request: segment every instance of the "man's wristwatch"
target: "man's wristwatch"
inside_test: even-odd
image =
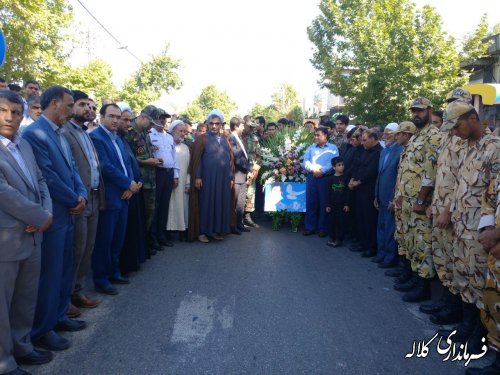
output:
[[[419,205],[424,205],[425,203],[425,201],[419,198],[417,198],[416,203]]]

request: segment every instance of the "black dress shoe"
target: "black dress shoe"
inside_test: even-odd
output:
[[[397,266],[397,263],[393,262],[385,263],[387,262],[383,262],[379,264],[378,263],[378,267],[384,269],[393,268]]]
[[[115,277],[110,279],[110,282],[113,284],[125,285],[130,284],[130,280],[121,276],[117,277]]]
[[[383,261],[383,257],[377,256],[375,256],[372,260],[371,258],[371,262],[376,263],[382,263]]]
[[[250,230],[247,226],[243,225],[239,226],[238,225],[237,229],[242,232],[250,232]]]
[[[367,250],[368,251],[364,251],[361,255],[361,257],[366,258],[368,258],[376,256],[376,252]]]
[[[437,301],[429,304],[424,304],[419,307],[419,311],[426,314],[433,314],[437,313],[446,307],[446,301],[445,301],[441,299]]]
[[[41,351],[34,349],[32,352],[24,356],[15,358],[17,363],[19,364],[28,365],[39,365],[44,364],[49,362],[53,359],[53,355],[52,352],[48,351]]]
[[[398,277],[405,273],[407,271],[401,268],[395,268],[393,269],[387,270],[385,273],[386,276],[393,277]]]
[[[415,274],[411,274],[410,278],[405,282],[401,283],[395,283],[394,288],[396,290],[402,292],[408,292],[412,290],[417,282],[417,277]]]
[[[112,295],[116,295],[118,294],[118,290],[114,287],[112,285],[109,285],[101,287],[96,286],[95,289],[95,291],[102,294]]]
[[[70,319],[69,317],[58,322],[55,328],[56,331],[60,331],[73,332],[80,331],[86,328],[86,322],[80,320]]]
[[[70,346],[70,342],[66,339],[55,332],[55,331],[51,330],[33,341],[33,345],[37,346],[50,351],[60,351],[68,349]]]
[[[32,374],[24,370],[19,367],[18,367],[12,371],[9,372],[4,375],[30,375]]]
[[[425,279],[421,277],[417,276],[417,280],[412,290],[409,291],[402,296],[402,300],[406,302],[419,302],[431,299],[430,279]]]
[[[234,226],[231,230],[231,233],[237,235],[241,235],[242,233],[238,228],[234,228]]]
[[[173,247],[174,245],[172,241],[168,240],[162,240],[159,242],[161,247]]]

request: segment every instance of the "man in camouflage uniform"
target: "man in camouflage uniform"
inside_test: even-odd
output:
[[[154,120],[159,124],[159,118],[160,112],[154,105],[147,105],[134,120],[133,118],[126,138],[134,153],[139,164],[144,182],[143,185],[143,191],[146,216],[146,224],[148,232],[148,244],[150,248],[150,255],[152,255],[158,250],[162,249],[157,242],[157,240],[150,235],[151,224],[154,216],[155,202],[155,166],[162,164],[160,160],[153,157],[152,150],[152,146],[148,134]]]
[[[348,142],[347,137],[347,133],[346,129],[349,123],[349,118],[345,115],[337,115],[335,122],[335,134],[330,137],[328,141],[333,144],[337,146],[340,155],[342,156]]]
[[[484,368],[471,368],[466,371],[466,375],[477,375],[500,374],[500,174],[497,173],[497,179],[491,182],[487,192],[484,197],[482,205],[480,223],[478,228],[480,233],[479,240],[488,254],[488,270],[486,278],[485,287],[483,291],[483,302],[484,306],[481,312],[481,319],[488,332],[488,343],[490,348],[495,352],[496,358],[491,365]]]
[[[458,162],[458,175],[451,207],[451,218],[455,234],[452,259],[453,265],[453,274],[452,287],[459,291],[462,299],[463,322],[456,328],[457,332],[451,339],[456,342],[467,342],[471,353],[478,347],[484,330],[480,321],[479,309],[484,307],[482,297],[487,271],[487,254],[480,242],[477,229],[480,221],[482,200],[492,180],[496,178],[500,165],[500,140],[481,124],[475,108],[466,102],[454,101],[448,105],[444,114],[443,131],[452,129],[453,133],[464,140]],[[442,330],[442,335],[447,335],[452,331]]]
[[[397,282],[401,283],[407,281],[411,273],[411,268],[408,261],[406,259],[406,252],[404,248],[404,235],[407,231],[407,224],[409,220],[409,217],[402,218],[401,206],[395,205],[395,201],[393,199],[393,204],[389,206],[389,208],[394,207],[395,220],[396,224],[396,228],[394,236],[398,246],[399,265],[400,267],[394,270],[389,270],[384,273],[388,276],[394,277],[398,276]],[[396,141],[404,147],[404,149],[400,156],[400,161],[398,166],[398,170],[395,187],[396,192],[399,188],[403,166],[406,158],[406,150],[411,138],[416,131],[415,125],[409,121],[404,121],[399,125],[399,129],[396,133]]]
[[[406,292],[403,296],[403,300],[407,302],[417,302],[430,298],[430,279],[435,276],[431,248],[431,238],[432,226],[431,221],[426,215],[426,210],[431,201],[436,172],[437,154],[441,138],[439,130],[431,124],[432,106],[430,101],[425,98],[416,98],[411,105],[412,120],[417,129],[406,150],[404,163],[402,163],[400,181],[395,196],[397,203],[401,208],[401,217],[403,222],[407,222],[403,237],[403,242],[407,259],[411,262],[412,276],[406,283],[394,285],[396,290]]]
[[[260,168],[261,160],[260,149],[260,145],[258,133],[258,127],[252,119],[250,115],[246,115],[243,119],[245,126],[244,140],[247,152],[252,168],[248,175],[247,184],[247,195],[245,207],[244,224],[256,228],[260,226],[254,222],[251,215],[255,210],[255,203],[256,181]]]
[[[437,325],[458,323],[462,318],[462,311],[461,300],[458,290],[452,287],[453,269],[452,254],[453,250],[454,234],[451,218],[450,207],[457,179],[458,160],[462,142],[461,138],[454,136],[450,130],[444,130],[442,137],[437,164],[437,171],[432,203],[428,210],[428,216],[433,218],[432,239],[432,255],[437,275],[444,288],[442,296],[437,302],[420,306],[420,311],[431,315],[430,320]],[[471,95],[467,90],[454,89],[446,100],[449,104],[454,100],[470,103]]]

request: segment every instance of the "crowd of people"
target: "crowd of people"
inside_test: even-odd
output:
[[[176,241],[222,242],[227,234],[241,235],[257,227],[254,214],[263,211],[264,201],[259,175],[261,165],[260,146],[279,129],[291,125],[286,118],[267,125],[264,117],[232,117],[228,122],[217,108],[210,112],[203,123],[194,124],[185,116],[172,115],[151,104],[135,114],[126,102],[104,102],[100,109],[87,93],[54,85],[43,90],[34,80],[24,83],[24,97],[12,90],[0,78],[0,241],[2,250],[0,254],[0,374],[27,374],[18,364],[36,365],[52,361],[52,352],[68,349],[71,343],[60,332],[85,330],[86,322],[78,319],[83,309],[96,308],[100,302],[87,295],[85,283],[91,274],[94,290],[103,295],[118,295],[117,285],[129,285],[128,273],[139,270],[141,264]],[[431,102],[423,97],[412,101],[409,121],[388,124],[384,130],[349,124],[349,117],[340,114],[334,121],[306,122],[316,141],[305,152],[303,166],[307,172],[304,235],[330,236],[327,246],[340,247],[348,238],[351,249],[379,264],[388,276],[396,277],[395,289],[403,292],[403,301],[416,302],[431,300],[430,280],[437,275],[442,285],[442,297],[419,307],[435,324],[458,324],[453,341],[467,343],[469,352],[480,352],[486,332],[490,347],[498,353],[495,362],[486,369],[467,369],[469,374],[491,374],[500,372],[500,284],[500,234],[498,200],[500,157],[500,138],[481,123],[467,90],[457,89],[448,97],[445,112],[434,111]]]
[[[486,342],[496,355],[494,363],[484,368],[468,368],[466,374],[500,374],[500,219],[499,198],[500,140],[497,129],[493,132],[481,121],[475,108],[471,105],[472,97],[466,89],[455,89],[448,97],[446,111],[434,111],[432,103],[426,98],[416,98],[409,107],[411,121],[387,124],[383,132],[359,126],[350,126],[346,116],[337,116],[333,135],[329,126],[315,130],[315,142],[305,153],[304,165],[308,172],[304,235],[330,236],[327,246],[339,247],[347,235],[351,241],[350,250],[372,259],[390,277],[396,277],[394,288],[403,293],[402,300],[408,302],[428,302],[419,306],[419,311],[430,315],[430,321],[438,325],[457,324],[452,330],[439,329],[440,335],[466,347],[469,354],[480,354]],[[441,286],[439,296],[431,296],[431,280],[437,276]]]

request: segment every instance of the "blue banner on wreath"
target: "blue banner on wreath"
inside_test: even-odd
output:
[[[283,211],[285,210],[289,212],[306,212],[306,184],[299,182],[271,182],[265,185],[265,205],[264,210],[270,212]]]

